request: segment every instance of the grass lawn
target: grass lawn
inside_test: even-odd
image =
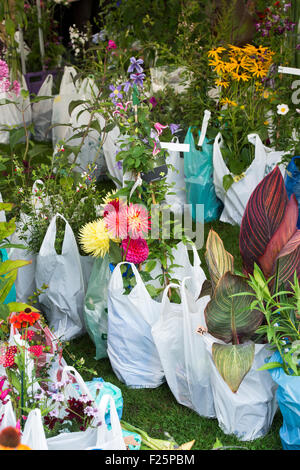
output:
[[[194,450],[211,450],[217,437],[224,446],[240,446],[252,450],[282,450],[279,434],[279,430],[283,420],[279,410],[276,414],[271,428],[268,434],[263,438],[248,442],[242,442],[233,436],[225,435],[219,427],[216,419],[209,419],[201,417],[191,410],[177,403],[166,383],[155,389],[145,389],[139,390],[129,389],[117,379],[111,367],[108,359],[95,360],[95,347],[88,335],[72,340],[68,349],[78,358],[84,357],[86,366],[96,370],[99,376],[119,387],[122,391],[124,401],[123,420],[142,429],[154,438],[167,439],[164,433],[168,433],[180,444],[195,439]],[[235,268],[241,271],[241,262],[238,243],[239,227],[235,227],[219,222],[205,224],[205,242],[210,226],[219,234],[223,241],[225,248],[235,257]],[[207,273],[204,258],[204,247],[199,252],[205,272]],[[84,380],[91,380],[91,376],[83,374]]]

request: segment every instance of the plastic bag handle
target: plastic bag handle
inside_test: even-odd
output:
[[[254,161],[262,161],[264,165],[265,163],[265,158],[262,159],[261,157],[262,155],[266,156],[266,147],[264,146],[260,137],[258,134],[249,134],[248,137],[248,141],[255,146],[255,150],[258,148],[260,147],[261,151],[262,152],[257,152],[255,151]]]
[[[102,436],[107,432],[107,425],[105,421],[105,415],[109,403],[110,405],[110,410],[109,408],[111,428],[110,433],[116,438],[119,434],[122,440],[122,430],[120,421],[117,412],[115,402],[112,396],[106,393],[101,399],[99,406],[99,416],[101,424],[102,425],[98,426],[96,447],[100,447],[103,442]],[[126,448],[124,442],[124,449]]]
[[[40,249],[40,254],[42,254],[45,249],[45,246],[49,245],[54,251],[54,249],[56,236],[56,221],[57,217],[59,217],[63,220],[65,221],[65,230],[63,243],[62,250],[62,254],[65,254],[67,250],[66,249],[66,242],[68,237],[76,246],[77,248],[77,244],[72,230],[69,224],[65,218],[65,217],[58,213],[53,216],[49,225],[45,236]]]
[[[161,304],[162,307],[161,312],[161,317],[163,317],[163,312],[167,301],[168,295],[168,290],[171,288],[180,288],[180,285],[174,283],[170,283],[170,284],[166,286],[163,292]]]
[[[192,247],[193,253],[194,254],[193,267],[196,267],[196,265],[201,265],[201,261],[197,250],[195,244],[191,241],[187,244]]]
[[[63,91],[63,86],[64,86],[70,83],[74,84],[73,78],[76,76],[76,71],[73,67],[67,66],[65,66],[63,75],[60,86],[60,90],[59,94],[61,94]],[[74,85],[75,87],[76,89],[76,86]]]
[[[164,290],[162,298],[162,304],[161,302],[162,307],[161,312],[161,317],[163,317],[163,313],[167,299],[168,291],[171,288],[179,288],[181,293],[181,299],[183,302],[183,297],[182,293],[184,292],[184,288],[186,287],[186,281],[189,279],[193,279],[190,277],[191,276],[183,278],[183,279],[179,285],[174,283],[170,283]]]
[[[82,393],[82,394],[87,395],[89,399],[94,403],[94,399],[91,394],[83,379],[76,369],[72,366],[66,366],[63,368],[62,375],[62,381],[66,380],[66,377],[68,373],[74,373],[69,375],[74,375],[75,379],[79,386]]]
[[[48,84],[50,82],[54,83],[53,82],[53,76],[52,74],[48,74],[46,78],[45,79],[43,84],[46,84],[44,83]]]
[[[111,283],[113,284],[114,280],[116,282],[118,287],[122,287],[123,285],[123,280],[120,268],[120,266],[126,264],[130,265],[135,276],[137,284],[143,284],[141,278],[141,277],[135,265],[134,264],[127,261],[123,261],[123,262],[118,263],[116,267],[114,269],[111,278]]]
[[[211,112],[209,110],[205,110],[204,112],[204,116],[202,124],[200,136],[199,137],[198,146],[202,147],[207,131],[208,124],[211,116]]]

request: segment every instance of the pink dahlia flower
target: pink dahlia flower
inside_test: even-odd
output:
[[[149,252],[149,248],[147,243],[145,239],[140,238],[136,239],[131,239],[127,238],[122,241],[122,246],[123,254],[127,253],[126,254],[126,261],[136,264],[139,264],[143,262],[148,258]]]

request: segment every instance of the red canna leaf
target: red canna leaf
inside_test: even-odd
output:
[[[258,262],[265,252],[268,244],[279,227],[283,219],[288,202],[288,198],[282,175],[278,167],[275,167],[273,171],[271,172],[260,182],[251,195],[248,201],[241,225],[240,234],[240,251],[243,261],[244,270],[249,273],[253,273],[254,262]]]
[[[298,278],[300,274],[300,230],[297,230],[293,236],[281,251],[278,256],[276,262],[278,259],[278,279],[279,285],[283,284],[289,281],[293,282],[294,274],[296,270]],[[276,265],[273,269],[275,270]]]
[[[286,207],[285,213],[280,225],[269,242],[263,255],[258,260],[260,266],[266,278],[269,278],[274,272],[277,257],[293,236],[297,230],[298,210],[298,204],[295,196],[293,193]],[[293,251],[299,245],[294,245],[297,243],[299,237],[298,236],[289,248],[289,252]],[[286,251],[282,256],[288,254]]]

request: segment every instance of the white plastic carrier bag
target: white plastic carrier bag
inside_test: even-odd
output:
[[[185,180],[184,177],[184,158],[180,157],[180,151],[167,151],[166,164],[168,165],[172,165],[172,168],[168,168],[168,171],[166,179],[167,184],[173,184],[169,192],[174,194],[166,194],[166,203],[170,205],[170,209],[175,213],[182,213],[186,202]],[[178,143],[179,141],[178,137],[173,137],[172,142]]]
[[[120,144],[126,140],[125,138],[121,136],[119,127],[115,126],[112,130],[106,133],[102,133],[102,142],[104,155],[108,173],[113,177],[121,183],[119,183],[114,180],[117,188],[122,187],[123,179],[123,170],[121,162],[117,162],[116,157],[117,153],[121,150]],[[99,115],[99,122],[101,126],[101,129],[103,129],[105,125],[105,121],[103,117]]]
[[[69,117],[70,127],[68,127],[64,138],[68,145],[77,147],[81,145],[81,151],[76,158],[76,166],[74,170],[78,172],[88,171],[91,166],[97,165],[95,172],[96,177],[106,173],[106,164],[101,143],[101,133],[92,126],[89,129],[87,134],[84,139],[81,134],[79,137],[75,136],[79,133],[82,134],[82,129],[86,129],[90,122],[91,118],[91,114],[85,103],[81,103],[73,109]],[[77,97],[73,99],[85,101],[87,103],[90,101],[94,102],[99,93],[99,91],[93,79],[89,77],[83,80],[78,89]],[[69,156],[70,163],[74,162],[75,156],[72,152]],[[97,113],[92,120],[96,121],[98,118]]]
[[[248,141],[255,146],[255,156],[253,161],[244,173],[244,175],[241,179],[234,181],[227,191],[224,189],[223,182],[224,175],[230,175],[234,177],[226,165],[222,155],[222,137],[220,132],[216,137],[214,142],[213,151],[214,180],[215,190],[218,197],[225,205],[220,217],[220,221],[229,223],[233,225],[240,225],[248,201],[252,193],[256,187],[261,181],[275,166],[281,162],[284,152],[280,151],[275,151],[264,146],[260,138],[257,134],[248,134]],[[284,172],[283,166],[280,166],[281,171]]]
[[[51,140],[51,126],[52,122],[53,100],[52,95],[53,79],[53,75],[49,74],[45,79],[36,97],[44,97],[48,96],[51,98],[42,100],[36,102],[32,104],[32,120],[34,125],[35,133],[35,140],[40,141],[46,141]]]
[[[41,288],[44,283],[48,286],[39,296],[39,305],[48,320],[50,328],[53,328],[54,334],[62,340],[67,341],[84,333],[85,329],[82,315],[84,302],[84,281],[78,247],[74,234],[67,220],[61,214],[56,214],[52,219],[49,225],[37,257],[35,278],[37,290]],[[57,254],[55,249],[56,231],[56,221],[59,216],[65,223],[65,231],[61,254]]]
[[[7,395],[7,401],[5,404],[1,403],[0,408],[0,419],[1,417],[0,426],[0,431],[10,426],[16,427],[16,422],[17,422],[15,414],[13,408],[11,400],[10,400]]]
[[[261,371],[256,370],[265,364],[265,359],[270,356],[270,351],[267,344],[255,344],[255,353],[253,365],[242,381],[236,393],[233,393],[221,376],[213,362],[211,349],[213,342],[221,342],[208,334],[204,334],[204,339],[209,355],[212,370],[211,377],[211,384],[217,420],[220,427],[225,434],[233,434],[242,441],[249,441],[263,437],[267,434],[271,426],[276,412],[278,408],[276,397],[276,392],[277,386],[267,370]]]
[[[211,297],[207,296],[195,301],[186,287],[186,282],[189,278],[184,278],[180,285],[181,299],[181,304],[171,303],[167,297],[168,289],[179,287],[175,284],[170,284],[164,291],[160,318],[152,328],[152,334],[164,369],[166,380],[174,396],[179,403],[190,408],[202,416],[210,418],[215,418],[214,403],[210,380],[211,368],[207,351],[202,336],[196,333],[198,327],[205,324],[204,315],[204,310]]]
[[[47,439],[48,450],[87,450],[91,449],[108,450],[125,450],[126,448],[122,435],[121,427],[114,400],[110,395],[103,395],[98,408],[99,413],[95,416],[89,428],[84,431],[73,432],[69,433],[62,433],[54,437]],[[63,383],[68,376],[75,379],[79,387],[81,394],[87,396],[93,403],[96,408],[96,404],[88,388],[80,374],[72,366],[66,366],[63,371],[62,378]],[[79,394],[71,383],[65,388],[65,396],[69,398],[73,397],[78,398]],[[110,412],[110,429],[108,429],[105,420],[105,415]]]
[[[42,420],[41,410],[37,408],[30,411],[26,420],[23,433],[21,440],[22,444],[26,445],[32,450],[48,450],[48,447]]]
[[[90,447],[85,450],[126,450],[126,447],[122,432],[121,424],[119,418],[116,408],[115,402],[112,396],[105,394],[101,399],[99,406],[99,416],[101,424],[98,428],[97,433],[97,438],[96,447]],[[108,426],[105,421],[105,416],[109,408],[110,416],[110,425]]]
[[[9,133],[8,129],[20,128],[24,126],[24,120],[27,127],[31,124],[32,120],[32,112],[31,107],[30,100],[29,96],[25,98],[22,97],[21,92],[18,97],[12,92],[0,92],[0,102],[6,100],[12,102],[0,106],[0,142],[5,144],[9,143]],[[21,83],[21,89],[27,91],[28,90],[24,76],[22,74]],[[24,113],[24,119],[23,121],[22,109]]]
[[[37,254],[29,250],[28,246],[31,235],[30,224],[31,218],[26,214],[22,212],[20,214],[20,219],[16,224],[16,230],[10,238],[10,242],[17,245],[22,245],[28,248],[23,249],[15,247],[8,250],[10,260],[18,260],[18,259],[31,261],[31,263],[19,269],[15,283],[16,289],[16,298],[17,302],[23,302],[28,303],[28,297],[32,296],[36,290],[35,274]],[[49,200],[45,194],[40,198],[36,196],[36,193],[40,187],[44,184],[42,180],[36,180],[32,187],[32,210],[38,215],[42,210],[43,206],[49,205]],[[25,231],[22,229],[28,224],[29,228]]]
[[[131,263],[123,262],[117,265],[112,273],[108,288],[108,323],[107,352],[113,369],[119,380],[131,388],[155,388],[159,386],[165,381],[164,374],[160,359],[152,337],[151,327],[159,318],[161,304],[152,299],[147,290],[135,265]],[[120,268],[122,264],[129,264],[136,279],[136,284],[128,294],[124,294],[122,273]]]
[[[177,265],[176,267],[172,268],[172,272],[170,272],[172,278],[181,281],[186,277],[188,278],[186,282],[187,287],[195,299],[198,299],[205,276],[204,272],[201,266],[201,261],[196,247],[193,241],[187,244],[180,242],[173,248],[172,253],[175,259],[174,259],[173,263]],[[154,269],[150,272],[152,280],[146,282],[146,284],[151,284],[157,289],[161,288],[160,279],[157,277],[163,275],[162,267],[159,260],[157,260]],[[167,261],[169,266],[171,261]],[[162,293],[159,297],[162,298]]]
[[[52,139],[53,147],[55,148],[59,141],[63,141],[69,128],[64,124],[70,124],[69,104],[74,100],[78,99],[78,83],[74,84],[74,79],[77,74],[76,70],[73,67],[65,66],[60,86],[59,94],[54,97],[53,101],[52,124]]]

